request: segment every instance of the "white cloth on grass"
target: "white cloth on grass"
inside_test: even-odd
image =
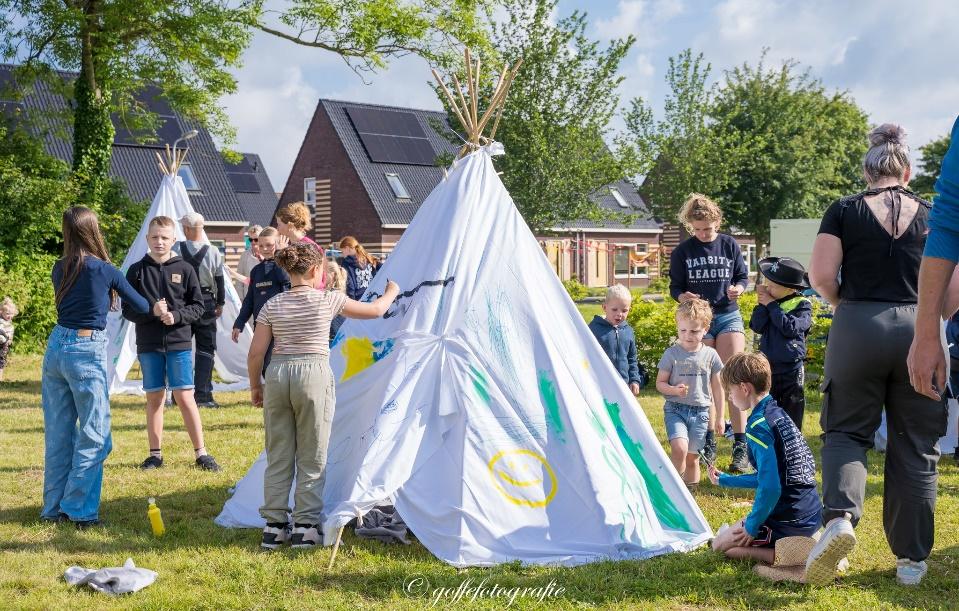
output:
[[[155,571],[136,567],[132,559],[128,558],[122,567],[115,567],[99,569],[90,569],[77,566],[71,566],[65,571],[64,578],[68,584],[76,586],[88,585],[92,589],[104,593],[114,595],[131,593],[142,589],[154,583],[158,575]]]

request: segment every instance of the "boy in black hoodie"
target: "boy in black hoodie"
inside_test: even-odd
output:
[[[127,281],[151,304],[158,304],[149,314],[140,314],[124,303],[123,316],[135,324],[137,351],[143,377],[143,387],[147,397],[147,425],[150,453],[140,466],[145,470],[163,467],[161,444],[162,438],[164,401],[167,387],[171,390],[183,417],[186,429],[194,445],[197,467],[210,471],[220,471],[220,466],[205,450],[201,420],[194,397],[191,324],[203,314],[204,308],[199,282],[194,268],[171,251],[175,241],[174,222],[170,217],[158,216],[149,221],[147,238],[150,252],[131,266],[126,275]]]

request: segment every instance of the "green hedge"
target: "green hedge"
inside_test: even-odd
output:
[[[654,378],[660,358],[667,348],[676,341],[675,311],[677,303],[669,298],[662,302],[635,300],[628,316],[628,320],[636,335],[638,359]],[[813,299],[813,309],[814,323],[807,342],[808,350],[806,366],[807,374],[807,384],[816,384],[822,375],[825,350],[825,339],[832,320],[827,316],[830,309]],[[739,298],[740,306],[747,329],[747,350],[758,351],[759,337],[748,330],[749,320],[753,309],[757,303],[757,295],[753,292],[747,292]]]

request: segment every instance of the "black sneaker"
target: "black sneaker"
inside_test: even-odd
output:
[[[151,455],[144,460],[140,466],[140,470],[149,470],[158,469],[163,466],[163,457],[156,457]]]
[[[267,523],[263,530],[261,543],[261,547],[265,549],[272,550],[276,549],[291,539],[291,526],[287,523]]]
[[[102,522],[98,519],[92,519],[94,520],[75,521],[74,524],[77,530],[86,530],[97,527],[102,526]]]
[[[210,400],[208,401],[198,402],[197,405],[201,408],[210,408],[214,409],[222,407],[214,400]]]
[[[707,463],[707,465],[711,464],[715,464],[717,456],[717,444],[713,432],[709,431],[706,436],[705,443],[703,449],[703,456]]]
[[[752,468],[748,460],[747,451],[747,447],[745,442],[740,441],[738,442],[734,442],[732,450],[732,459],[728,469],[730,473],[746,473],[752,470]]]
[[[322,531],[320,525],[316,524],[308,524],[296,523],[293,529],[291,543],[291,548],[302,549],[313,548],[322,544]]]
[[[196,466],[201,469],[213,472],[218,472],[222,470],[220,466],[217,463],[212,455],[206,454],[196,459]]]
[[[70,521],[68,515],[60,511],[57,516],[53,517],[45,516],[41,516],[40,521],[45,523],[58,524],[64,523]]]

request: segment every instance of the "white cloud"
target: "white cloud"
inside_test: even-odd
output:
[[[607,19],[595,19],[594,26],[597,34],[600,38],[608,40],[626,37],[630,35],[636,36],[638,47],[650,48],[657,45],[661,40],[662,26],[667,22],[684,11],[684,6],[682,0],[618,0],[616,14]]]

